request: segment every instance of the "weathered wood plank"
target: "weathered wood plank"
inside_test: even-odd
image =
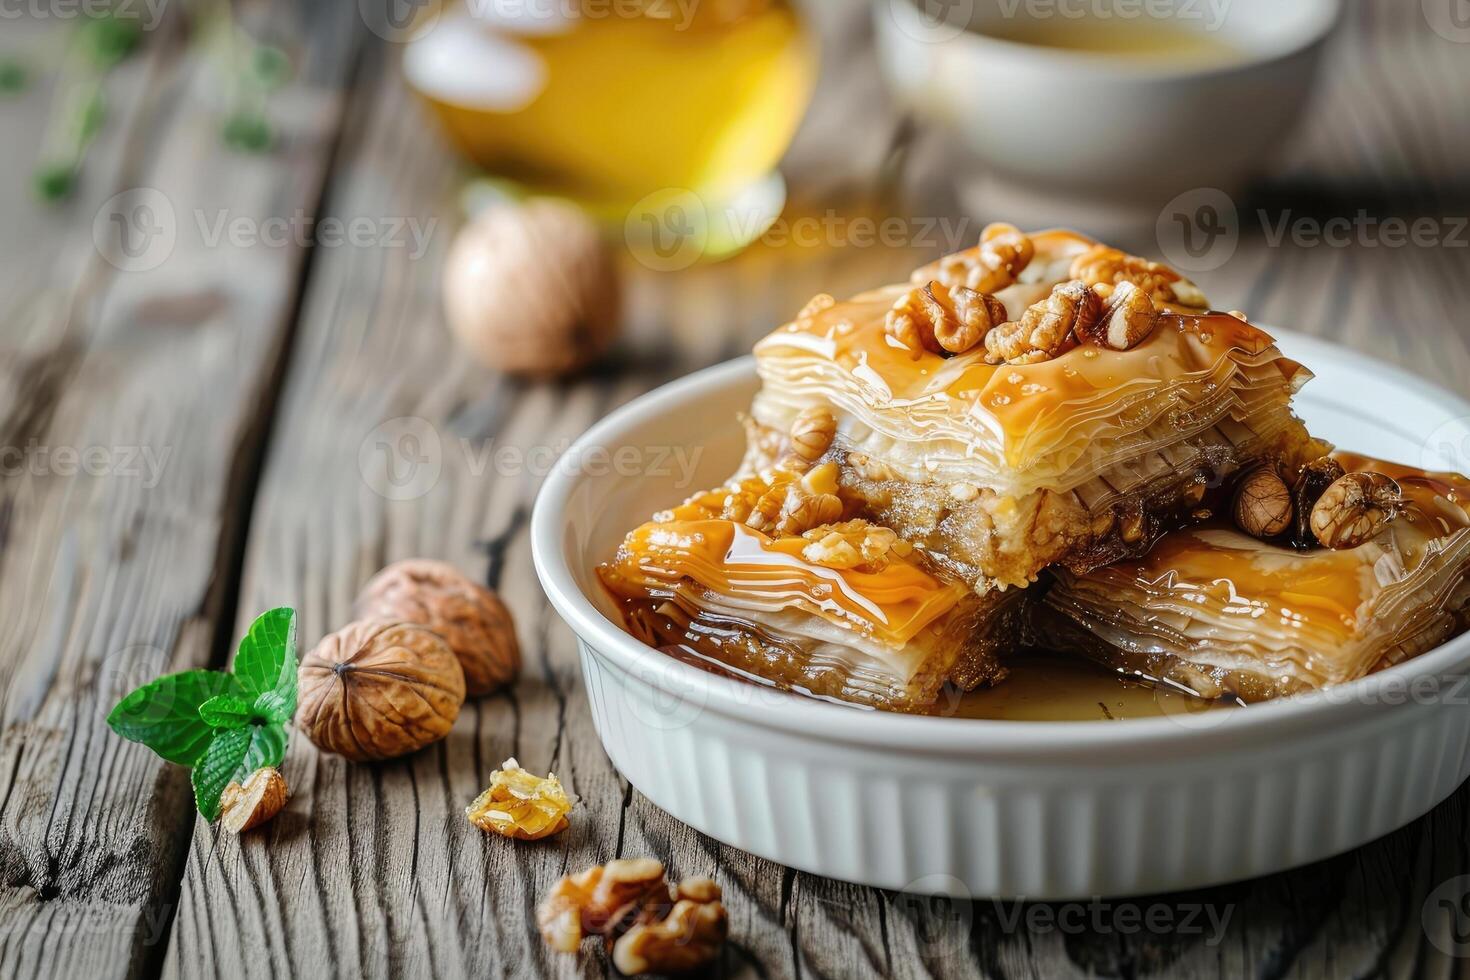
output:
[[[280,151],[256,158],[235,156],[219,140],[219,116],[196,95],[216,83],[172,20],[109,85],[113,118],[88,161],[77,197],[53,212],[19,199],[32,160],[8,170],[6,200],[7,308],[31,312],[7,318],[4,328],[5,399],[0,412],[0,444],[13,456],[0,482],[0,681],[5,693],[0,715],[0,974],[117,976],[156,971],[171,918],[193,809],[187,774],[107,730],[105,714],[126,690],[162,672],[207,664],[224,652],[244,510],[285,342],[304,248],[247,249],[202,241],[195,214],[222,210],[245,218],[315,206],[336,127],[335,90],[351,65],[352,24],[324,9],[337,27],[311,31],[317,42],[296,48],[305,76],[286,93],[302,114],[283,121]],[[93,243],[93,215],[115,191],[151,187],[169,207],[151,215],[177,232],[174,247],[146,271]],[[5,152],[34,151],[45,110],[29,110]],[[294,8],[281,4],[261,12],[287,24]],[[42,288],[52,297],[26,307]]]

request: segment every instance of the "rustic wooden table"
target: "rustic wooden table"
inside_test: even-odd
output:
[[[397,49],[366,30],[355,5],[248,3],[236,13],[290,44],[297,75],[271,103],[281,142],[272,153],[243,156],[222,146],[209,76],[174,9],[108,85],[109,116],[70,202],[39,205],[27,182],[52,104],[54,79],[42,71],[26,90],[0,98],[0,368],[0,686],[0,975],[599,975],[611,971],[603,954],[551,955],[534,935],[532,905],[561,873],[621,855],[656,855],[679,874],[710,873],[725,887],[733,935],[720,967],[724,975],[1259,976],[1465,975],[1463,924],[1425,897],[1470,868],[1470,789],[1385,840],[1306,869],[1196,894],[1063,906],[942,903],[842,884],[778,867],[700,835],[650,805],[609,766],[591,726],[570,632],[545,604],[532,572],[525,527],[539,477],[534,465],[496,463],[494,451],[560,447],[618,404],[685,372],[738,354],[818,290],[840,293],[896,277],[945,243],[919,239],[912,246],[763,244],[734,260],[661,276],[629,263],[628,334],[611,359],[584,377],[557,384],[525,384],[478,369],[457,352],[442,324],[437,285],[464,175],[400,80]],[[1331,337],[1463,391],[1470,387],[1470,250],[1462,216],[1470,205],[1470,49],[1430,30],[1417,0],[1352,7],[1304,131],[1248,206],[1236,255],[1199,279],[1208,292],[1264,321]],[[354,592],[382,564],[416,554],[449,559],[501,590],[516,613],[528,665],[514,690],[467,705],[448,740],[393,764],[349,765],[296,738],[284,764],[295,798],[268,829],[237,840],[196,818],[186,773],[108,731],[104,714],[126,690],[164,671],[223,664],[253,614],[277,603],[297,607],[306,644],[346,621]],[[875,80],[866,16],[854,6],[824,10],[825,73],[815,108],[789,158],[793,216],[856,213],[957,217],[954,158],[943,139],[895,113]],[[461,811],[507,755],[535,769],[556,769],[585,803],[569,832],[549,844],[515,846],[471,828]],[[1273,223],[1349,218],[1430,216],[1443,241],[1392,247],[1359,231],[1337,245],[1270,240]],[[359,453],[419,422],[424,419],[423,480],[404,493],[365,478]],[[365,218],[375,242],[309,246],[306,236],[215,235],[221,217],[264,231],[267,219]],[[123,190],[130,220],[174,230],[163,251],[99,248]],[[7,20],[0,47],[25,56],[66,24]],[[410,224],[429,231],[419,255]]]

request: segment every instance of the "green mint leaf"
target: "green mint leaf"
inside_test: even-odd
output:
[[[22,91],[26,88],[29,80],[26,66],[20,62],[9,58],[0,57],[0,93],[10,94]]]
[[[69,196],[75,184],[75,166],[70,162],[47,163],[39,167],[33,177],[35,192],[40,199],[47,202],[57,202]]]
[[[231,729],[240,728],[250,723],[255,713],[251,702],[241,697],[226,694],[216,696],[203,703],[199,709],[199,717],[209,726],[216,729],[223,728]]]
[[[258,85],[267,90],[276,89],[290,79],[292,69],[289,58],[283,50],[273,45],[259,45],[254,49],[249,60],[249,74]]]
[[[124,59],[136,48],[142,37],[141,23],[136,19],[109,13],[99,17],[88,18],[78,28],[81,47],[87,57],[97,69],[106,71]]]
[[[256,619],[241,642],[233,664],[233,671],[247,694],[253,698],[268,692],[279,692],[288,702],[293,713],[295,707],[297,678],[296,645],[296,618],[294,610],[287,606],[268,610]]]
[[[195,766],[191,776],[198,811],[209,821],[217,820],[220,809],[220,795],[230,782],[243,782],[255,770],[264,766],[278,767],[284,757],[287,736],[284,727],[279,725],[248,725],[242,728],[216,730],[206,752]]]
[[[217,696],[243,693],[236,678],[227,674],[205,670],[191,670],[161,677],[134,690],[115,706],[107,718],[109,726],[122,737],[144,744],[165,760],[184,765],[194,765],[207,750],[213,730],[200,716],[200,706]]]
[[[255,717],[272,723],[283,724],[289,723],[294,716],[296,704],[296,692],[294,684],[289,692],[275,691],[268,691],[258,695],[253,704],[252,709]]]
[[[247,111],[240,111],[231,115],[225,122],[222,132],[222,137],[226,146],[234,150],[247,153],[261,153],[270,149],[274,142],[274,135],[270,123],[263,114]]]

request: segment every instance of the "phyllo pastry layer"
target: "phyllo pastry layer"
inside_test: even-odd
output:
[[[1349,681],[1431,649],[1467,628],[1470,592],[1470,480],[1343,454],[1336,457],[1349,474],[1377,473],[1397,483],[1399,498],[1390,520],[1365,543],[1353,548],[1301,550],[1256,539],[1230,527],[1206,525],[1169,534],[1145,557],[1078,575],[1060,571],[1036,618],[1039,643],[1083,653],[1121,670],[1176,685],[1208,698],[1227,696],[1256,701]],[[1343,523],[1328,525],[1334,532],[1357,518],[1346,513]]]
[[[614,560],[597,568],[601,581],[620,605],[628,630],[648,644],[686,658],[698,658],[780,687],[892,709],[919,710],[933,702],[946,681],[966,689],[998,680],[1004,673],[995,656],[1006,611],[1015,611],[1017,596],[980,597],[964,584],[943,579],[892,531],[858,519],[825,524],[798,533],[773,526],[764,531],[728,517],[711,516],[714,501],[741,490],[701,495],[629,533]]]
[[[951,561],[953,569],[979,587],[1027,585],[1046,564],[1063,560],[1081,570],[1145,549],[1157,534],[1188,519],[1208,487],[1260,459],[1310,453],[1308,436],[1289,408],[1292,396],[1312,375],[1282,354],[1269,335],[1235,315],[1206,312],[1199,291],[1168,269],[1066,232],[1021,233],[992,227],[980,248],[918,271],[914,283],[883,288],[840,303],[821,296],[795,319],[755,346],[762,387],[752,405],[752,471],[783,451],[779,441],[802,411],[823,405],[836,419],[827,458],[839,464],[845,494],[861,501],[875,519]],[[1010,252],[996,245],[1005,235],[1013,239]]]

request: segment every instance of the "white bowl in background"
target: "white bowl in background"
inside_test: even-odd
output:
[[[694,374],[633,401],[594,426],[568,452],[586,466],[557,468],[537,497],[531,532],[535,565],[548,598],[575,633],[595,726],[614,765],[647,798],[685,823],[727,844],[804,871],[878,887],[953,895],[1048,899],[1129,895],[1201,887],[1270,873],[1338,854],[1385,834],[1427,812],[1470,776],[1470,635],[1387,671],[1323,693],[1226,711],[1108,722],[1026,722],[905,716],[818,702],[706,673],[659,654],[625,634],[593,571],[650,512],[727,479],[744,447],[736,413],[747,408],[758,383],[749,356]],[[1470,446],[1470,402],[1336,345],[1282,332],[1282,347],[1318,372],[1297,403],[1314,431],[1349,448],[1432,468],[1469,468],[1461,456]],[[635,474],[635,459],[654,472]]]
[[[1341,0],[1231,0],[1227,3],[1181,2],[1171,22],[1188,29],[1208,31],[1245,53],[1237,62],[1193,66],[1042,47],[987,36],[984,29],[1008,18],[1056,18],[1075,10],[1109,9],[1108,3],[1038,3],[1025,0],[946,0],[942,8],[951,21],[936,21],[926,12],[936,0],[873,0],[877,46],[885,76],[901,100],[925,116],[948,125],[988,167],[986,195],[1004,200],[1004,212],[1025,226],[1117,224],[1110,218],[1133,211],[1154,212],[1181,192],[1207,187],[1233,194],[1273,158],[1305,104],[1322,48],[1340,16]],[[1117,4],[1119,17],[1128,8],[1138,17],[1158,5]]]

